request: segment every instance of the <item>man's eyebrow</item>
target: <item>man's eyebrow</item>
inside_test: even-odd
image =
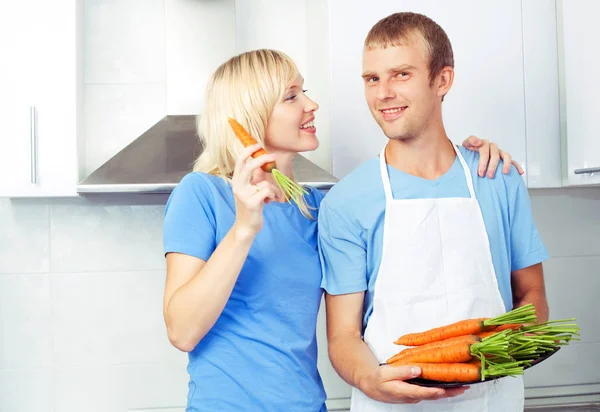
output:
[[[377,77],[376,73],[367,71],[362,73],[361,77],[367,79],[365,78]]]
[[[410,70],[414,70],[418,69],[414,66],[406,64],[401,65],[393,67],[388,70],[388,73],[400,72]],[[378,77],[378,75],[374,72],[370,71],[366,71],[362,73],[361,77],[365,79],[371,78],[374,77]]]
[[[418,69],[414,66],[406,64],[398,66],[397,66],[390,69],[389,71],[391,72],[395,72],[409,70],[414,70]]]

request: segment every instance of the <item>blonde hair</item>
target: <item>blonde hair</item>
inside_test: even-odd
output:
[[[203,150],[195,162],[193,170],[219,176],[230,181],[233,173],[236,161],[244,147],[233,132],[227,120],[229,116],[236,120],[264,147],[264,138],[268,120],[274,108],[284,97],[286,90],[297,75],[298,71],[297,67],[290,57],[280,51],[265,49],[246,52],[233,57],[221,65],[212,76],[206,89],[203,113],[197,117],[197,126],[198,134]],[[297,205],[304,216],[312,218],[306,201],[304,196]]]

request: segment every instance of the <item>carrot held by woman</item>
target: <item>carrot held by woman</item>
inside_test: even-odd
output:
[[[305,189],[277,169],[275,161],[266,163],[262,166],[262,170],[272,174],[277,184],[288,202],[293,200],[296,204],[304,195],[309,193]],[[228,118],[228,121],[236,136],[246,148],[247,147],[258,143],[239,122],[232,118]],[[253,153],[251,157],[255,158],[268,153],[263,147]]]

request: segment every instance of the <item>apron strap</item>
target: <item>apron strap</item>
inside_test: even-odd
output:
[[[381,177],[387,202],[393,200],[393,198],[390,181],[385,158],[385,146],[380,153],[380,169]]]
[[[385,146],[380,153],[380,172],[385,194],[387,202],[393,200],[393,198],[391,186],[385,157]],[[475,199],[475,195],[472,176],[471,172],[458,147],[453,144],[451,145],[454,149],[463,169],[467,185],[469,190],[470,198]]]
[[[462,166],[465,176],[470,195],[471,198],[473,199],[477,198],[475,196],[472,176],[471,172],[463,157],[458,148],[458,147],[453,144],[452,143],[452,147],[453,147]]]

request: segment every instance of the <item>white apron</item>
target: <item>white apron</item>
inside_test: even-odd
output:
[[[469,198],[418,199],[394,200],[387,171],[384,148],[380,156],[380,168],[386,199],[383,239],[382,258],[374,290],[373,309],[363,338],[381,364],[404,347],[392,343],[400,336],[407,333],[418,332],[468,318],[493,317],[506,312],[498,287],[481,210],[475,195],[470,171],[460,152],[454,147],[464,171],[470,194]],[[413,404],[392,405],[374,401],[357,389],[352,390],[351,412],[442,411],[480,412],[493,411],[503,412],[524,411],[524,390],[522,377],[506,377],[495,381],[474,384],[463,394],[456,397]]]

